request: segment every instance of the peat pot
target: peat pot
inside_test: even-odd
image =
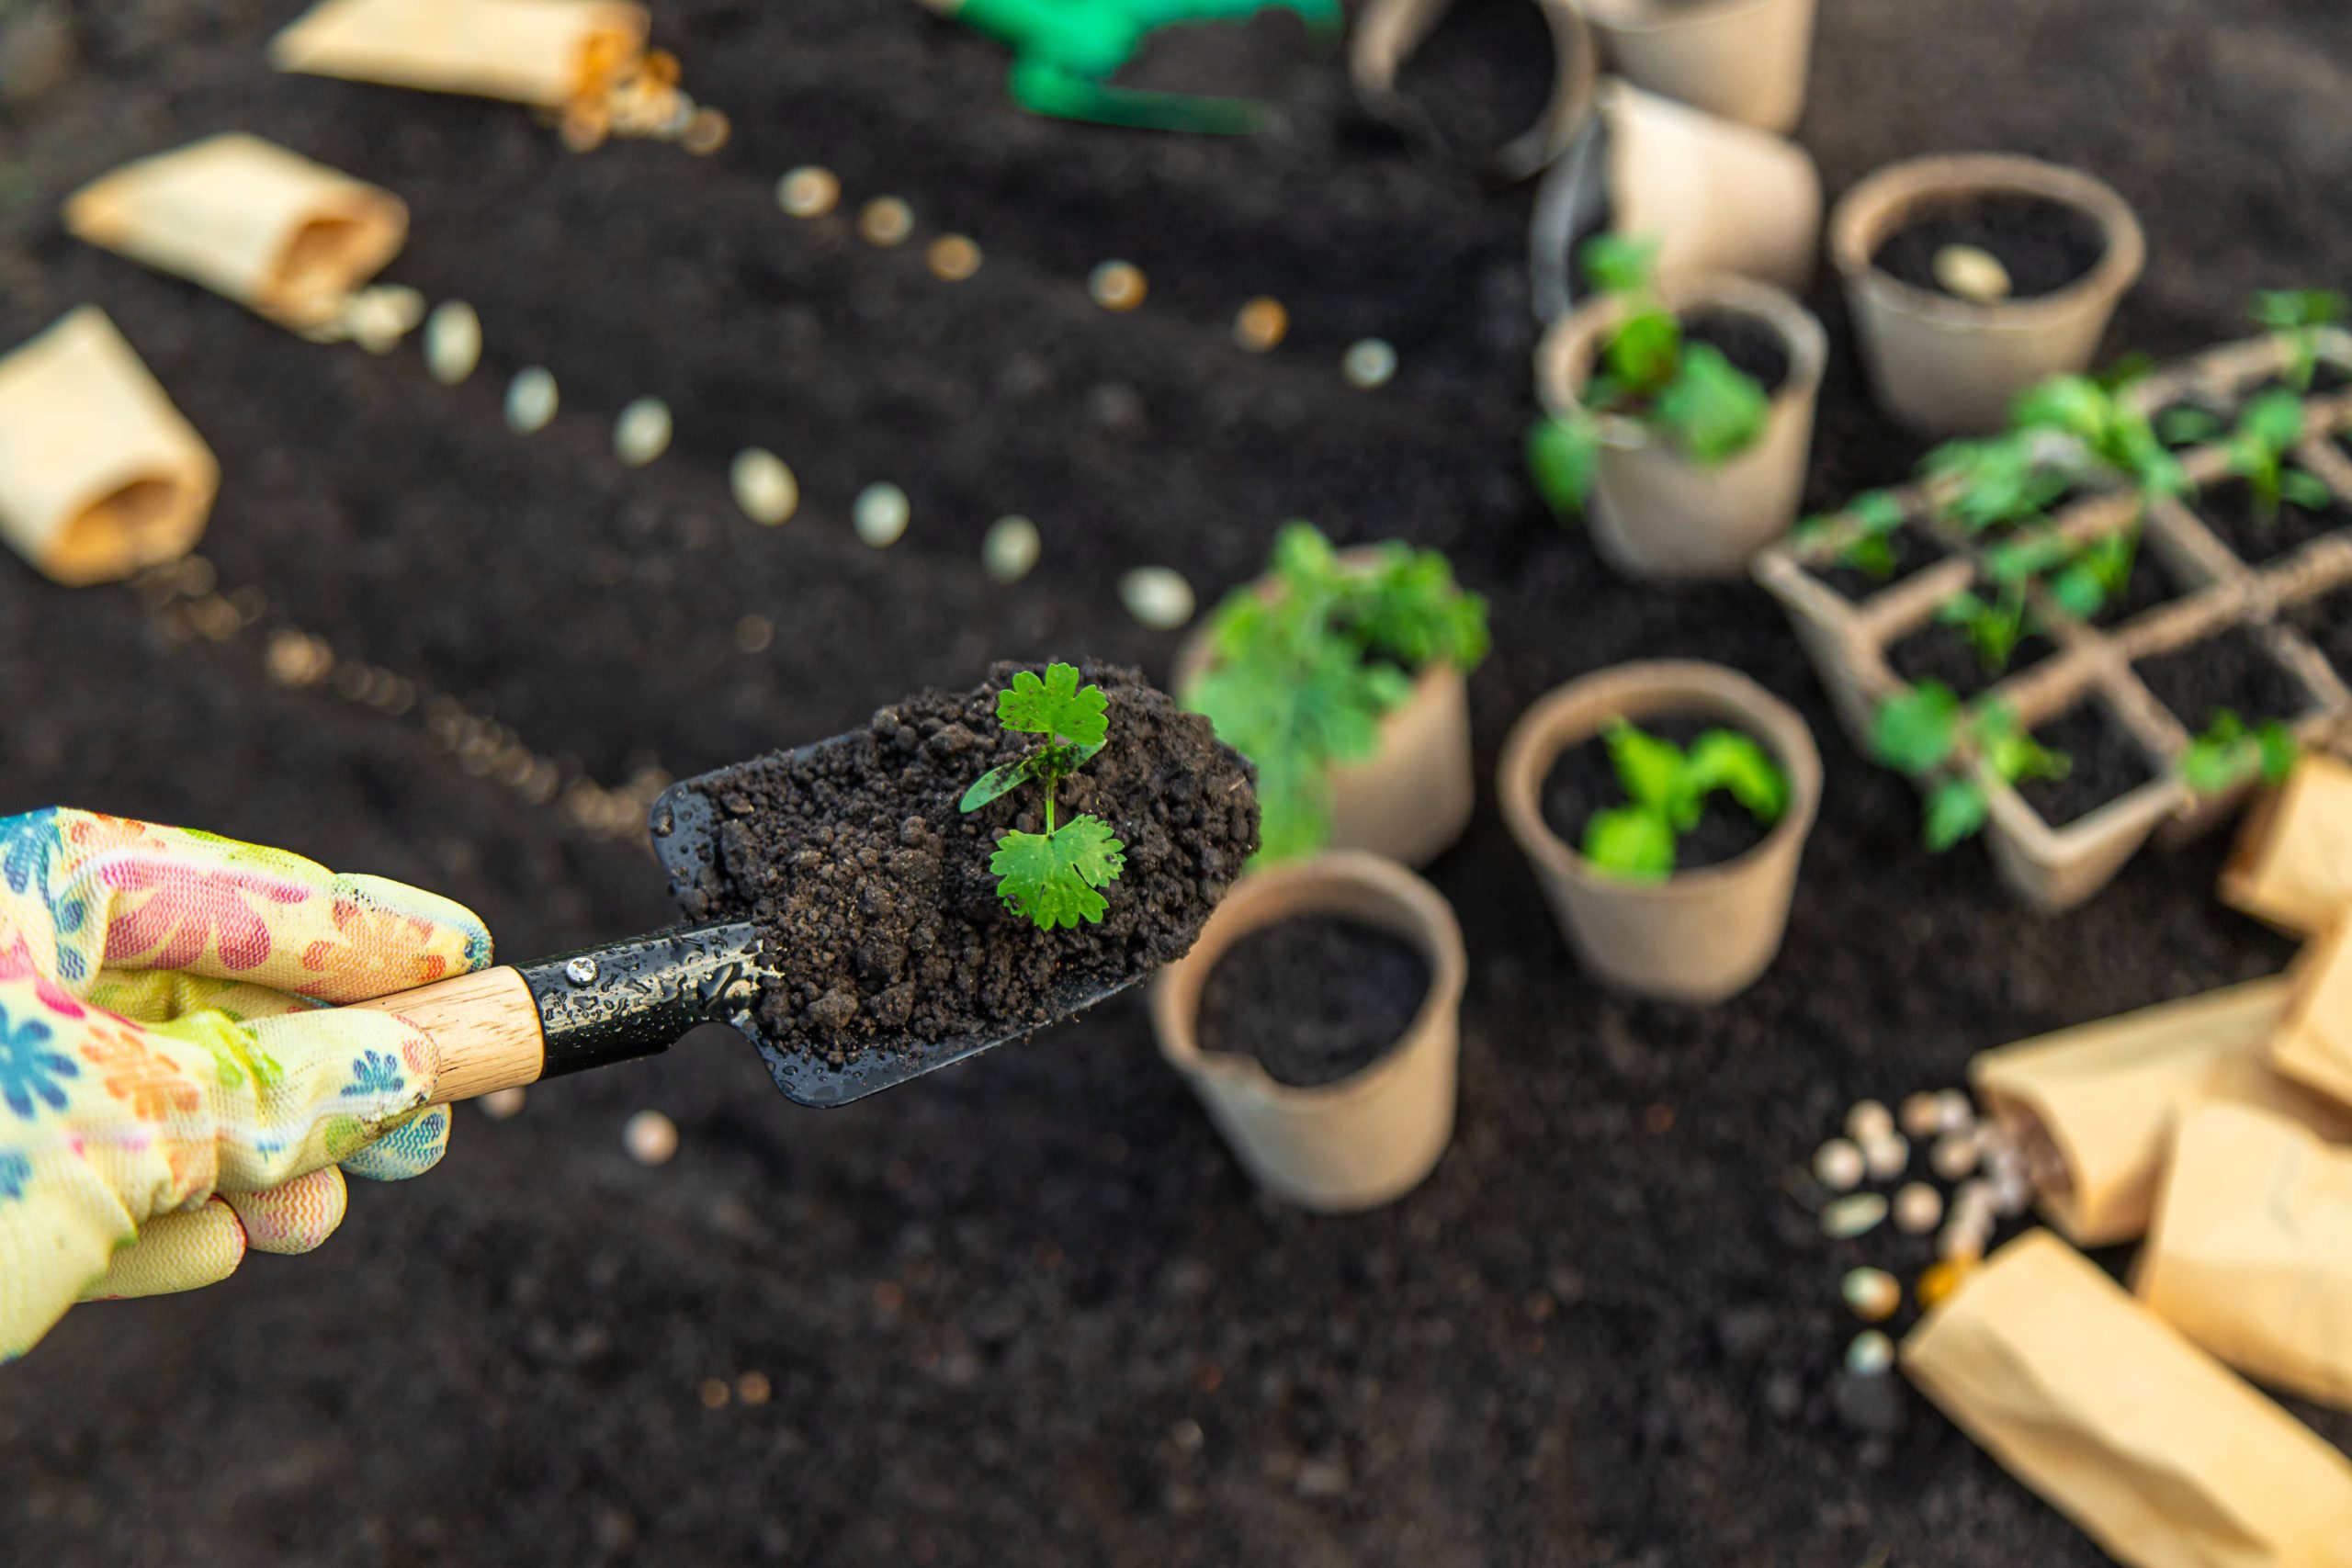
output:
[[[1698,1004],[1720,1001],[1744,989],[1760,976],[1780,950],[1804,845],[1819,807],[1823,771],[1810,731],[1797,713],[1746,676],[1721,666],[1697,661],[1638,661],[1604,670],[1556,688],[1523,713],[1506,741],[1498,790],[1506,824],[1532,865],[1570,945],[1584,964],[1611,985],[1634,992]],[[1702,719],[1743,731],[1765,745],[1790,777],[1788,811],[1759,843],[1736,860],[1677,873],[1662,884],[1638,884],[1601,874],[1554,830],[1543,813],[1543,788],[1556,759],[1621,716],[1638,723],[1671,716]]]
[[[1578,8],[1607,47],[1614,70],[1638,85],[1728,119],[1780,134],[1793,128],[1804,109],[1816,0],[1577,0]]]
[[[1695,463],[1634,420],[1615,414],[1599,416],[1601,441],[1588,517],[1596,546],[1611,565],[1631,578],[1659,581],[1726,579],[1746,574],[1751,557],[1789,530],[1798,516],[1826,350],[1825,333],[1808,311],[1781,289],[1740,278],[1720,276],[1663,286],[1660,298],[1680,316],[1724,311],[1762,320],[1775,332],[1788,365],[1760,436],[1746,450],[1713,467]],[[1625,301],[1603,297],[1563,319],[1547,333],[1537,353],[1537,379],[1543,401],[1557,416],[1572,415],[1610,333],[1625,313]]]
[[[1453,909],[1430,885],[1403,867],[1362,852],[1339,851],[1245,875],[1219,905],[1190,953],[1157,976],[1149,1007],[1161,1054],[1186,1077],[1240,1164],[1263,1190],[1288,1201],[1324,1212],[1353,1212],[1391,1201],[1420,1183],[1450,1142],[1454,1115],[1460,1006],[1467,969],[1463,940]],[[1247,935],[1285,919],[1315,916],[1343,918],[1390,931],[1418,949],[1429,966],[1429,988],[1407,1032],[1371,1065],[1338,1081],[1306,1089],[1281,1084],[1254,1057],[1202,1050],[1195,1032],[1202,991],[1218,958]]]
[[[1883,167],[1849,190],[1832,211],[1828,243],[1833,263],[1841,276],[1878,400],[1890,415],[1932,436],[1982,433],[2001,427],[2016,394],[2046,377],[2086,370],[2122,295],[2139,276],[2145,255],[2144,237],[2132,211],[2109,186],[2079,172],[2017,155],[1971,154],[1918,158]],[[1984,302],[1904,281],[1873,262],[1887,240],[1936,213],[2002,197],[2037,199],[2074,209],[2096,226],[2105,247],[2087,272],[2052,292]]]
[[[1517,182],[1541,173],[1566,149],[1591,115],[1597,72],[1597,49],[1584,20],[1567,0],[1533,0],[1550,29],[1553,46],[1553,85],[1545,105],[1534,124],[1484,156],[1488,171],[1497,178]],[[1368,112],[1442,150],[1446,143],[1425,111],[1396,89],[1402,63],[1419,49],[1458,0],[1370,0],[1357,13],[1350,41],[1350,73],[1357,96]]]

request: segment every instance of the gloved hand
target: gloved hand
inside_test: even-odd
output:
[[[218,1281],[235,1269],[247,1248],[294,1254],[320,1246],[345,1213],[345,1173],[390,1180],[422,1173],[440,1158],[450,1129],[447,1107],[425,1108],[438,1067],[431,1039],[397,1015],[332,1006],[391,994],[486,965],[492,944],[481,920],[450,901],[376,877],[340,876],[293,854],[197,833],[79,812],[46,810],[0,820],[0,1361],[23,1354],[76,1300],[156,1294]]]

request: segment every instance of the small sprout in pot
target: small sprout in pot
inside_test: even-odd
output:
[[[2235,711],[2225,708],[2214,710],[2205,732],[2196,738],[2180,759],[2180,775],[2185,784],[2201,795],[2218,795],[2256,779],[2267,786],[2280,784],[2292,771],[2301,749],[2291,728],[2282,721],[2269,720],[2250,728]]]
[[[1950,687],[1929,681],[1883,703],[1873,720],[1871,749],[1878,761],[1917,780],[1933,781],[1924,810],[1923,839],[1928,848],[1939,853],[1981,830],[1989,814],[1989,796],[1984,773],[2011,785],[2030,778],[2061,779],[2072,765],[2069,758],[2041,745],[2021,726],[2013,709],[1999,701],[1963,705]]]
[[[2324,512],[2334,502],[2327,486],[2315,476],[2289,465],[2288,457],[2302,434],[2304,414],[2299,396],[2290,390],[2275,389],[2251,400],[2224,446],[2231,470],[2245,479],[2255,498],[2256,515],[2266,528],[2277,525],[2282,503],[2290,503],[2308,512]]]
[[[1617,778],[1630,798],[1629,804],[1595,812],[1586,823],[1581,852],[1596,870],[1627,881],[1659,884],[1674,874],[1679,840],[1697,826],[1708,795],[1719,790],[1727,794],[1766,828],[1780,821],[1792,795],[1788,776],[1758,741],[1738,731],[1716,728],[1700,734],[1687,750],[1648,733],[1621,716],[1603,732]]]
[[[1877,490],[1857,497],[1838,516],[1811,518],[1800,525],[1800,536],[1816,537],[1840,526],[1850,531],[1831,558],[1835,563],[1858,572],[1881,584],[1893,578],[1900,563],[1894,536],[1906,520],[1901,502],[1890,492]]]
[[[1042,736],[1043,743],[1024,759],[992,769],[971,785],[958,806],[968,814],[1035,780],[1044,789],[1044,834],[1011,829],[999,838],[989,868],[1007,907],[1046,931],[1101,920],[1108,904],[1099,889],[1119,877],[1125,866],[1124,845],[1099,818],[1084,814],[1056,826],[1056,792],[1058,784],[1102,750],[1107,737],[1107,697],[1098,685],[1080,686],[1077,668],[1056,662],[1041,677],[1024,670],[998,696],[998,717],[1006,729]]]
[[[2344,321],[2348,304],[2343,293],[2322,289],[2260,290],[2252,299],[2248,311],[2254,321],[2275,334],[2289,352],[2286,379],[2298,393],[2311,390],[2317,370],[2321,332]]]

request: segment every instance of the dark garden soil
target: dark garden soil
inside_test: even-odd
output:
[[[2293,719],[2315,706],[2315,699],[2303,682],[2269,652],[2253,632],[2241,626],[2213,638],[2137,662],[2133,670],[2161,702],[2193,736],[2206,730],[2217,710],[2229,709],[2251,726],[2267,719]]]
[[[2341,679],[2352,681],[2352,596],[2340,593],[2301,604],[2287,614],[2285,619],[2314,645]]]
[[[1247,763],[1216,741],[1205,717],[1182,712],[1133,671],[1080,664],[1080,675],[1109,698],[1105,748],[1055,791],[1059,823],[1090,814],[1107,825],[1123,848],[1124,871],[1104,892],[1108,907],[1099,921],[1047,931],[1007,908],[989,867],[996,841],[1008,830],[1046,833],[1044,793],[1033,784],[966,815],[958,802],[980,774],[1034,753],[1037,738],[1001,728],[996,700],[1020,666],[1000,665],[982,685],[959,693],[932,691],[884,709],[840,743],[777,754],[721,774],[706,792],[719,815],[716,897],[688,896],[690,919],[752,919],[777,973],[757,1008],[769,1042],[840,1065],[871,1051],[1001,1036],[1035,1028],[1182,955],[1257,845],[1257,811]]]
[[[1302,59],[1295,27],[1233,30],[1296,79],[1280,128],[1247,141],[1162,139],[1038,121],[1005,106],[1006,53],[904,0],[656,0],[655,35],[737,130],[714,159],[638,143],[576,157],[516,108],[269,73],[264,42],[303,0],[85,0],[0,7],[0,343],[101,302],[220,456],[225,480],[205,548],[223,584],[264,596],[253,629],[177,642],[128,590],[62,591],[0,558],[0,811],[65,801],[265,840],[467,900],[521,961],[673,920],[658,867],[437,750],[420,723],[268,681],[262,636],[281,621],[491,711],[534,747],[613,784],[652,763],[679,777],[852,729],[910,691],[969,686],[997,660],[1089,654],[1165,676],[1180,636],[1135,624],[1115,586],[1137,564],[1179,566],[1206,603],[1257,572],[1283,519],[1442,547],[1494,606],[1497,649],[1470,682],[1481,781],[1516,714],[1553,684],[1630,657],[1702,657],[1742,667],[1807,716],[1827,785],[1780,960],[1752,990],[1704,1010],[1615,998],[1566,960],[1538,888],[1491,806],[1431,871],[1468,938],[1459,1133],[1423,1188],[1374,1213],[1326,1218],[1260,1198],[1151,1041],[1142,998],[836,1112],[786,1105],[752,1050],[713,1031],[657,1059],[538,1087],[511,1122],[465,1111],[441,1169],[397,1187],[357,1183],[341,1233],[311,1258],[259,1258],[209,1292],[82,1309],[0,1382],[0,1540],[24,1563],[790,1563],[1425,1568],[2092,1568],[2103,1554],[1899,1383],[1877,1411],[1836,1400],[1847,1265],[1781,1184],[1857,1099],[1956,1083],[1979,1048],[2282,967],[2290,948],[2210,896],[2223,844],[2143,855],[2082,911],[2022,918],[1975,845],[1924,853],[1914,790],[1849,747],[1777,605],[1746,582],[1665,593],[1620,581],[1528,491],[1518,456],[1531,417],[1523,190],[1498,191],[1360,121],[1335,55]],[[2169,355],[2238,334],[2252,288],[2352,277],[2338,188],[2352,17],[2344,6],[2047,0],[1991,28],[1974,0],[1823,0],[1805,142],[1833,196],[1885,161],[1950,147],[2016,147],[2097,171],[2135,204],[2154,243],[2109,344]],[[322,347],[62,235],[60,199],[119,161],[235,127],[396,189],[415,220],[390,277],[481,310],[489,363],[462,388],[433,385],[416,354]],[[1834,279],[1807,295],[1832,334],[1806,510],[1903,477],[1923,449],[1869,406]],[[791,524],[763,530],[733,512],[725,470],[746,445],[786,455],[806,495]],[[676,411],[676,445],[643,471],[610,457],[613,414],[647,392]],[[564,412],[528,440],[499,419],[506,378],[535,362],[559,376]],[[1012,587],[978,570],[981,536],[1013,511],[1042,529],[1042,563]],[[841,173],[845,210],[810,224],[777,213],[776,175],[812,162]],[[913,524],[887,552],[856,541],[851,498],[883,478],[909,492]],[[914,205],[917,241],[880,253],[854,238],[855,207],[886,193]],[[1290,339],[1260,358],[1233,346],[1234,311],[1260,293],[1290,307]],[[680,1153],[659,1169],[628,1161],[620,1127],[648,1106],[677,1122]],[[62,12],[80,61],[43,84],[17,18]],[[1110,256],[1148,274],[1143,310],[1102,312],[1082,280]],[[1374,393],[1344,385],[1340,355],[1369,334],[1396,345],[1399,374]],[[968,283],[935,281],[921,242],[952,229],[986,254]],[[2352,1418],[2296,1408],[2339,1442]]]
[[[1284,920],[1245,937],[1218,959],[1202,991],[1197,1026],[1199,1043],[1207,1051],[1255,1057],[1277,1082],[1305,1088],[1335,1082],[1363,1070],[1386,1054],[1409,1029],[1429,989],[1429,967],[1416,948],[1389,931],[1354,920],[1317,917]]]
[[[1443,14],[1422,44],[1402,62],[1396,76],[1396,93],[1421,117],[1451,156],[1482,159],[1532,129],[1546,107],[1552,91],[1555,51],[1551,31],[1538,0],[1461,0]]]
[[[2041,745],[2068,758],[2068,770],[2061,779],[2031,779],[2018,785],[2019,795],[2051,827],[2064,827],[2154,777],[2144,753],[2103,702],[2085,701],[2033,732]]]
[[[1934,621],[1887,647],[1889,664],[1903,680],[1917,685],[1931,680],[1941,682],[1964,698],[2022,671],[2056,651],[2056,645],[2043,633],[2030,631],[2018,640],[2006,666],[1990,671],[1960,627]]]
[[[2231,479],[2199,493],[2192,503],[2197,513],[2241,559],[2257,566],[2290,553],[2319,536],[2352,525],[2352,512],[2338,506],[2316,513],[2282,500],[2273,516],[2261,513],[2251,487],[2242,480]]]
[[[1985,251],[2001,262],[2010,279],[2010,299],[2030,299],[2055,293],[2086,276],[2098,263],[2107,248],[2103,231],[2095,218],[2070,204],[2021,195],[1989,195],[1928,213],[1883,240],[1871,260],[1876,267],[1914,287],[1944,293],[1934,274],[1934,257],[1947,246],[1964,245]]]
[[[1546,775],[1540,802],[1546,822],[1564,843],[1580,852],[1588,822],[1596,812],[1626,804],[1629,796],[1617,776],[1605,740],[1597,738],[1562,751]],[[1676,870],[1689,870],[1735,860],[1761,842],[1770,830],[1726,795],[1717,791],[1707,797],[1699,825],[1677,841]],[[1706,721],[1670,716],[1654,716],[1642,722],[1642,728],[1656,737],[1686,748],[1704,731],[1722,726]]]
[[[1767,396],[1776,392],[1786,379],[1791,367],[1786,344],[1779,332],[1765,319],[1739,310],[1713,310],[1693,312],[1682,319],[1685,343],[1704,343],[1715,348],[1737,369],[1756,380]]]

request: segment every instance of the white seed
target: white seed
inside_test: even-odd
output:
[[[1925,1182],[1912,1182],[1904,1186],[1895,1193],[1893,1203],[1893,1214],[1897,1227],[1907,1234],[1920,1235],[1933,1231],[1941,1221],[1944,1208],[1943,1201],[1938,1190]]]
[[[1997,1212],[1997,1201],[1993,1183],[1982,1178],[1973,1178],[1961,1184],[1954,1194],[1951,1206],[1956,1220],[1965,1220],[1971,1223],[1990,1223]]]
[[[1894,1130],[1894,1119],[1884,1104],[1875,1100],[1857,1101],[1849,1110],[1844,1122],[1847,1136],[1862,1145],[1893,1134]]]
[[[1938,285],[1951,294],[1972,302],[1989,304],[2009,298],[2013,284],[2003,264],[1990,253],[1974,246],[1953,244],[1939,249],[1931,259],[1931,272]]]
[[[1953,1089],[1941,1091],[1936,1096],[1939,1130],[1949,1133],[1969,1132],[1975,1124],[1975,1107],[1968,1093],[1961,1089]]]
[[[1930,1166],[1936,1175],[1947,1180],[1956,1181],[1970,1175],[1975,1169],[1979,1156],[1977,1139],[1967,1132],[1951,1132],[1939,1136],[1930,1149]]]
[[[889,248],[901,243],[910,236],[915,227],[915,217],[911,209],[904,200],[894,197],[881,197],[869,202],[859,211],[858,229],[861,236],[876,247]]]
[[[2010,1217],[2022,1213],[2031,1201],[2033,1189],[2020,1169],[2001,1172],[1995,1178],[1993,1190],[1996,1212],[2003,1217]]]
[[[1872,1180],[1891,1180],[1902,1175],[1908,1167],[1910,1156],[1910,1144],[1900,1134],[1890,1131],[1880,1136],[1865,1140],[1862,1145],[1866,1168]]]
[[[484,1115],[496,1122],[510,1119],[524,1110],[526,1091],[518,1086],[493,1090],[478,1098],[475,1103]]]
[[[1345,353],[1342,363],[1343,377],[1350,385],[1360,389],[1374,389],[1385,385],[1393,378],[1398,365],[1396,351],[1385,340],[1367,337],[1351,345]]]
[[[1849,1270],[1841,1282],[1841,1293],[1850,1311],[1868,1323],[1883,1321],[1893,1314],[1900,1305],[1902,1295],[1901,1287],[1892,1275],[1882,1269],[1865,1267]]]
[[[1842,1138],[1826,1141],[1817,1149],[1813,1160],[1813,1170],[1815,1177],[1823,1185],[1836,1191],[1849,1191],[1860,1184],[1865,1173],[1865,1160],[1861,1150],[1854,1143]]]
[[[1902,1133],[1915,1139],[1931,1137],[1939,1129],[1939,1108],[1937,1096],[1929,1091],[1918,1091],[1906,1096],[1901,1103],[1898,1119]]]
[[[1894,1346],[1888,1336],[1882,1331],[1871,1329],[1859,1334],[1849,1345],[1845,1357],[1845,1368],[1849,1373],[1860,1377],[1882,1376],[1891,1369],[1894,1358]]]
[[[1026,517],[1010,514],[992,525],[985,537],[982,551],[985,568],[990,579],[1002,584],[1019,581],[1032,570],[1041,555],[1041,536],[1035,525]]]
[[[1139,268],[1127,262],[1114,260],[1102,263],[1090,273],[1088,287],[1091,297],[1103,309],[1114,311],[1134,310],[1144,302],[1148,293],[1148,281]]]
[[[739,453],[730,466],[730,488],[738,506],[750,520],[770,527],[787,522],[797,510],[800,497],[797,479],[791,468],[776,455],[763,448],[751,448]]]
[[[624,1146],[630,1158],[642,1166],[654,1167],[666,1163],[675,1155],[680,1141],[675,1122],[661,1111],[648,1109],[638,1111],[629,1118],[624,1128]]]
[[[614,453],[624,465],[632,468],[642,468],[659,458],[669,446],[673,433],[673,416],[666,402],[650,396],[636,399],[624,407],[616,421],[613,437]]]
[[[1868,1233],[1883,1221],[1888,1212],[1887,1199],[1877,1193],[1860,1193],[1837,1200],[1824,1208],[1819,1218],[1824,1235],[1835,1239],[1851,1239]]]
[[[476,310],[463,300],[447,300],[435,308],[426,322],[423,348],[428,372],[437,383],[453,387],[468,379],[479,365],[482,345],[481,323]]]
[[[547,427],[556,415],[560,402],[559,389],[554,376],[544,367],[531,367],[519,371],[509,385],[505,405],[505,416],[510,427],[519,434],[531,434]]]
[[[1972,1261],[1983,1258],[1990,1235],[1990,1222],[1965,1221],[1956,1217],[1947,1224],[1939,1240],[1939,1253],[1944,1258],[1962,1258]]]
[[[861,540],[876,548],[891,546],[904,535],[910,519],[910,503],[905,492],[896,485],[877,482],[861,491],[854,504],[854,525]]]
[[[776,189],[778,206],[790,216],[804,219],[813,219],[831,211],[838,204],[841,193],[840,180],[831,171],[819,166],[803,166],[790,171],[779,179]]]
[[[351,339],[374,355],[388,354],[425,315],[425,297],[410,286],[382,285],[360,290],[345,301],[343,321]]]
[[[1194,591],[1186,577],[1170,568],[1154,566],[1135,569],[1123,576],[1118,589],[1123,603],[1136,620],[1151,628],[1164,630],[1180,627],[1191,620],[1196,606]]]

